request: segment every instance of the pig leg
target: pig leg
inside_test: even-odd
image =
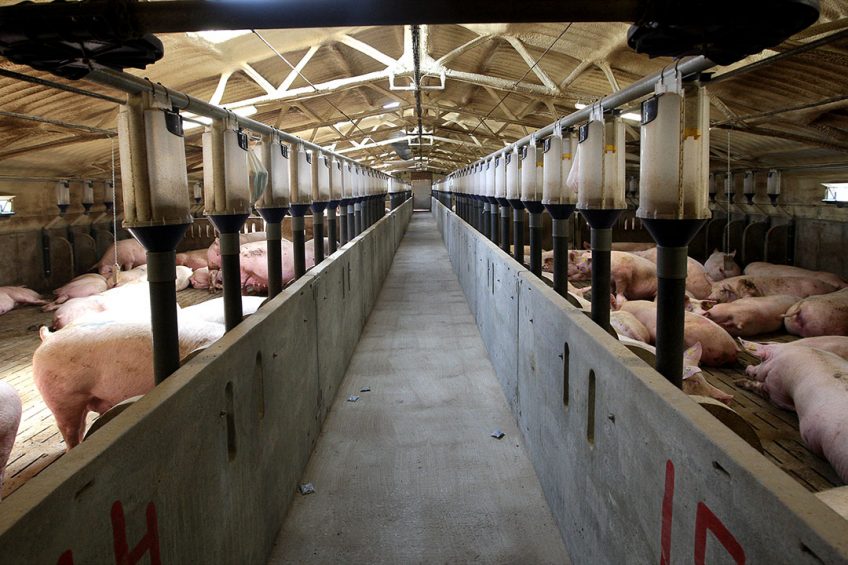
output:
[[[85,428],[85,421],[87,414],[87,403],[88,399],[84,396],[65,391],[55,391],[60,395],[65,395],[65,398],[54,398],[51,394],[45,395],[43,391],[42,396],[48,408],[53,414],[60,432],[66,444],[67,451],[80,444]]]
[[[683,392],[689,395],[697,395],[709,397],[728,405],[734,397],[708,383],[701,373],[683,379]]]
[[[735,385],[741,388],[755,393],[768,400],[769,396],[764,382],[750,379],[739,379],[734,381]]]

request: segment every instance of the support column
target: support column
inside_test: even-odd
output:
[[[505,253],[510,254],[510,208],[507,206],[502,204],[500,207],[500,247]]]
[[[359,198],[354,205],[354,209],[355,235],[358,236],[362,233],[363,229],[362,202]]]
[[[330,202],[328,208],[327,216],[329,251],[331,255],[336,252],[337,248],[338,233],[337,226],[337,218],[336,211],[338,206],[338,202]]]
[[[282,255],[281,246],[282,234],[281,223],[287,212],[287,208],[261,208],[257,210],[265,221],[266,225],[267,251],[268,275],[268,297],[272,298],[281,292],[283,287],[282,276]]]
[[[347,211],[348,205],[346,199],[344,199],[340,202],[339,209],[339,242],[342,246],[346,244],[348,240],[348,218]]]
[[[313,218],[313,252],[316,266],[324,261],[324,247],[323,243],[324,237],[324,211],[326,207],[326,202],[314,202],[311,207]]]
[[[296,280],[305,274],[306,270],[305,251],[305,222],[304,217],[306,212],[309,208],[309,205],[301,204],[291,205],[292,223],[292,234],[294,265],[294,276]]]
[[[348,201],[347,208],[347,241],[351,241],[356,237],[355,220],[355,203],[353,199]]]
[[[624,210],[582,209],[580,211],[591,227],[592,272],[591,280],[592,284],[592,320],[607,331],[611,331],[609,323],[610,317],[610,298],[611,276],[610,269],[612,234],[612,228]]]
[[[513,257],[518,263],[523,265],[524,261],[524,208],[519,204],[514,206],[512,202],[510,203],[513,207]]]

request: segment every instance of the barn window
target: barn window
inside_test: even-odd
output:
[[[13,202],[15,196],[9,195],[0,195],[0,217],[9,217],[14,215]]]

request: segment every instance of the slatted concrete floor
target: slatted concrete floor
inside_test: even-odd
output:
[[[412,221],[362,335],[302,481],[314,483],[315,494],[296,496],[269,562],[273,563],[321,564],[328,563],[568,563],[568,558],[532,467],[521,446],[521,440],[474,321],[430,214],[416,213]],[[489,436],[496,427],[507,434],[500,441]],[[351,393],[361,397],[355,402],[345,401]]]
[[[39,307],[30,306],[17,309],[0,316],[0,379],[13,386],[21,397],[23,406],[22,420],[6,470],[5,479],[1,492],[4,499],[60,457],[65,452],[65,446],[51,413],[44,403],[33,381],[32,374],[32,357],[40,342],[38,327],[51,324],[52,313],[42,313]],[[212,297],[206,290],[187,289],[178,293],[178,301],[182,307],[205,301]],[[90,413],[88,419],[89,424],[96,418],[96,414]]]

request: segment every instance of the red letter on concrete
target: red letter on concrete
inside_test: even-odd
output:
[[[150,551],[150,565],[161,565],[159,549],[158,530],[156,511],[154,504],[150,501],[146,510],[146,521],[147,531],[139,543],[130,552],[127,540],[125,518],[121,502],[117,501],[112,505],[111,518],[113,527],[114,547],[116,565],[136,565],[143,555]]]
[[[72,550],[68,549],[59,558],[56,565],[74,565],[74,562]]]
[[[694,558],[695,565],[704,565],[706,548],[707,530],[710,530],[738,565],[745,565],[745,554],[743,549],[736,539],[712,511],[702,502],[698,502],[695,527]]]
[[[666,466],[665,489],[662,506],[661,548],[661,565],[670,565],[671,532],[674,490],[674,466],[671,460],[667,460]]]

